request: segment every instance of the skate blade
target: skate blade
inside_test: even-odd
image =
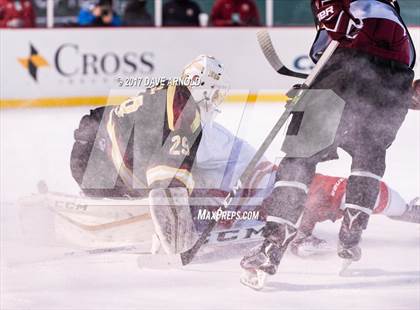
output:
[[[258,291],[262,289],[264,286],[266,282],[267,277],[267,273],[264,272],[259,270],[254,271],[244,270],[243,271],[240,278],[240,282],[244,285]]]
[[[321,256],[332,252],[334,249],[333,247],[326,245],[321,247],[303,246],[298,248],[295,252],[294,254],[299,257],[304,258],[310,257],[313,256]]]
[[[344,259],[342,265],[341,270],[339,272],[339,276],[343,276],[343,277],[351,275],[351,273],[348,269],[353,262],[353,260],[351,259]]]

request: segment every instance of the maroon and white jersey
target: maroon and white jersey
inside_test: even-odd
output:
[[[355,49],[385,59],[399,62],[413,68],[415,63],[415,50],[407,28],[404,23],[399,13],[399,8],[396,1],[384,0],[312,0],[312,8],[315,20],[318,30],[317,36],[311,50],[311,58],[316,62],[332,39],[338,40],[340,43],[339,47]],[[357,23],[362,20],[362,24]]]

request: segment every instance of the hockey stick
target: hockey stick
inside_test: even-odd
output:
[[[339,44],[336,40],[331,42],[314,68],[302,85],[302,87],[297,94],[286,106],[285,110],[260,147],[254,155],[252,159],[238,180],[236,184],[226,197],[224,201],[224,208],[227,208],[230,204],[243,185],[247,183],[252,174],[255,167],[273,141],[284,124],[285,124],[297,102],[303,97],[306,88],[310,87],[326,63],[330,58]],[[212,219],[192,248],[179,254],[165,254],[159,255],[140,256],[138,262],[139,266],[149,268],[176,267],[180,267],[186,265],[191,262],[197,252],[206,241],[211,232],[218,222],[218,220]],[[275,51],[271,51],[270,55],[275,54]],[[269,37],[268,33],[265,34]]]
[[[260,46],[265,56],[269,63],[274,69],[274,70],[280,74],[288,76],[305,79],[309,76],[307,74],[301,73],[288,69],[282,62],[278,56],[275,50],[269,34],[266,30],[262,30],[257,32],[257,39]]]
[[[130,254],[137,254],[148,253],[146,249],[147,248],[144,243],[135,244],[122,246],[107,247],[90,249],[82,250],[77,250],[63,253],[52,256],[46,256],[42,258],[38,258],[26,260],[11,262],[7,264],[10,267],[17,267],[25,265],[34,264],[39,264],[50,263],[65,260],[71,258],[81,258],[102,255],[117,253]]]

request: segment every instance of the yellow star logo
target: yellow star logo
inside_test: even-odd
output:
[[[26,69],[27,69],[32,78],[36,81],[37,81],[37,74],[38,68],[45,67],[49,66],[48,62],[40,55],[39,54],[36,48],[31,44],[30,47],[30,56],[27,58],[18,58],[19,63]]]

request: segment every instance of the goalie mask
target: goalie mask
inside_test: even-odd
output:
[[[190,91],[200,110],[201,122],[204,126],[212,125],[211,124],[219,112],[220,114],[219,105],[223,102],[228,90],[228,84],[225,75],[223,65],[218,60],[211,56],[205,55],[200,55],[184,68],[182,75],[183,79],[191,81],[190,87]]]

